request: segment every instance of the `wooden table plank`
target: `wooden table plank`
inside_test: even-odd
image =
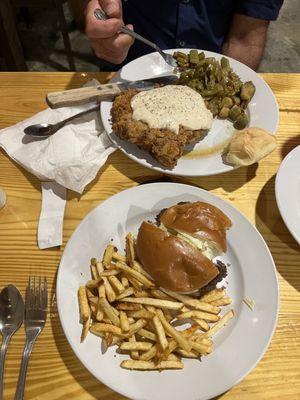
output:
[[[262,74],[263,78],[270,84],[277,97],[280,108],[280,123],[277,135],[278,147],[274,153],[257,165],[236,170],[221,176],[191,179],[171,178],[176,182],[190,183],[211,191],[232,204],[245,214],[257,227],[269,245],[277,266],[281,295],[281,303],[278,326],[270,347],[260,363],[241,383],[221,397],[229,400],[293,399],[300,398],[300,334],[300,289],[299,248],[284,225],[276,204],[274,190],[274,179],[282,158],[294,147],[300,144],[300,74]],[[137,164],[119,152],[112,153],[105,166],[81,197],[70,193],[65,215],[63,245],[61,249],[39,250],[36,245],[36,229],[41,205],[40,182],[12,161],[0,150],[0,186],[4,187],[8,197],[7,205],[0,212],[0,286],[13,282],[24,292],[29,273],[44,274],[49,278],[52,300],[55,288],[55,275],[63,249],[69,237],[85,215],[102,201],[121,190],[162,176]],[[70,348],[60,326],[54,298],[46,328],[36,344],[30,363],[25,399],[60,399],[74,397],[79,400],[94,399],[116,400],[125,399],[100,383],[87,372],[77,359]],[[80,86],[93,76],[105,83],[108,74],[36,73],[0,73],[0,128],[13,124],[45,108],[44,96],[47,92]],[[24,339],[24,331],[20,330],[13,339],[13,345],[9,348],[5,378],[5,398],[13,398]]]

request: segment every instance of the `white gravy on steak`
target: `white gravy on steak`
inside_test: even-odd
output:
[[[151,128],[164,129],[168,129],[178,134],[180,125],[189,130],[206,130],[211,128],[213,119],[212,113],[206,107],[203,99],[201,95],[187,86],[173,85],[166,86],[157,88],[147,91],[143,91],[135,95],[131,101],[131,106],[133,111],[132,120],[139,120],[148,124]]]

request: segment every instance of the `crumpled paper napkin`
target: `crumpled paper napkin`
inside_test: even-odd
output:
[[[0,130],[0,145],[11,158],[42,181],[42,204],[38,230],[38,242],[39,248],[46,248],[60,245],[62,241],[62,231],[64,211],[66,199],[66,189],[70,189],[81,194],[86,185],[94,179],[97,173],[106,161],[108,156],[116,149],[108,137],[103,127],[99,112],[90,113],[72,121],[47,139],[36,139],[24,134],[24,128],[32,124],[41,123],[56,123],[75,114],[93,107],[94,103],[90,103],[86,105],[73,107],[65,107],[53,110],[49,108],[13,126]],[[87,85],[97,85],[98,81],[92,80]]]

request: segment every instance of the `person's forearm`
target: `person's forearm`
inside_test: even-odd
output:
[[[230,30],[222,48],[222,53],[239,61],[247,65],[252,69],[256,70],[260,63],[263,56],[264,49],[268,25],[268,21],[253,18],[238,14],[235,14],[232,20]]]
[[[230,42],[225,42],[222,49],[222,53],[226,56],[231,57],[245,64],[254,70],[257,69],[262,59],[264,50],[264,46],[246,45],[238,41],[228,41]]]

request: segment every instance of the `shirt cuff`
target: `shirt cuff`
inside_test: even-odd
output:
[[[235,8],[235,12],[246,15],[250,17],[272,21],[277,19],[280,10],[284,0],[272,0],[274,1],[266,0],[248,0],[246,1],[238,1]]]

